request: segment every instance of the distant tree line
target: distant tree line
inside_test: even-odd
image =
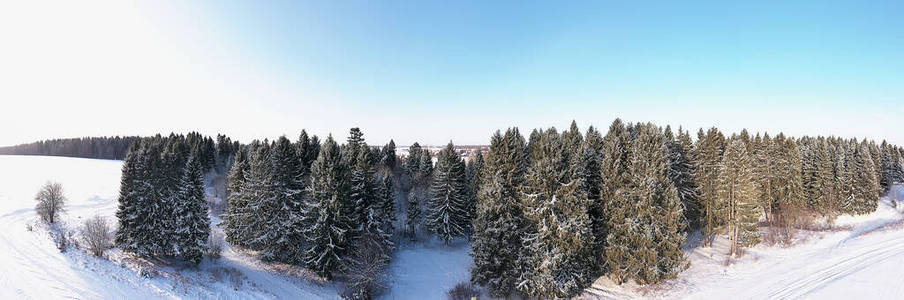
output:
[[[129,136],[123,137],[115,136],[113,137],[93,137],[45,140],[32,143],[4,147],[0,147],[0,155],[33,155],[73,157],[103,159],[115,159],[119,160],[123,159],[128,151],[130,145],[135,141],[141,139],[141,137],[135,136]]]
[[[194,135],[142,140],[132,147],[124,165],[120,203],[120,230],[116,241],[123,249],[143,255],[172,255],[198,261],[209,226],[198,199],[198,170],[228,170],[228,207],[222,218],[227,241],[237,247],[253,250],[264,260],[305,266],[325,278],[347,277],[349,298],[370,298],[381,286],[381,278],[401,237],[418,241],[419,232],[428,232],[446,243],[467,237],[473,256],[472,282],[487,287],[495,297],[518,295],[534,298],[565,298],[575,296],[600,276],[608,276],[616,282],[656,283],[675,277],[690,264],[682,250],[689,232],[700,231],[706,248],[718,234],[730,239],[730,256],[763,240],[762,229],[775,241],[789,242],[795,230],[817,216],[831,219],[840,214],[864,214],[876,210],[878,198],[891,183],[904,181],[902,148],[882,142],[831,137],[793,137],[742,132],[727,136],[715,128],[698,131],[694,140],[688,131],[646,123],[626,124],[616,118],[605,135],[592,127],[582,133],[574,122],[568,130],[536,129],[525,139],[516,127],[492,135],[489,150],[464,161],[451,142],[435,155],[415,142],[404,157],[397,156],[394,141],[380,147],[368,147],[359,128],[352,128],[346,142],[341,145],[330,136],[323,141],[302,131],[296,142],[284,137],[241,145],[220,135],[212,148],[205,139]]]

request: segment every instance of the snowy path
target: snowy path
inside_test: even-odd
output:
[[[851,226],[850,230],[836,232],[818,233],[810,240],[790,248],[759,246],[753,248],[740,260],[725,267],[726,242],[718,239],[713,248],[697,248],[689,251],[692,267],[679,275],[678,279],[670,281],[658,287],[642,287],[632,284],[617,286],[607,279],[601,278],[585,293],[584,298],[616,299],[635,298],[732,299],[844,299],[857,298],[880,299],[899,299],[904,291],[904,277],[901,270],[904,265],[904,230],[894,226],[902,220],[902,214],[882,201],[878,210],[871,215],[855,217],[846,216],[839,218],[840,225]],[[893,228],[883,230],[886,225]]]

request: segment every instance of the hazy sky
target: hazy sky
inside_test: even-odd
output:
[[[58,137],[149,134],[196,130],[206,134],[224,133],[244,141],[287,134],[294,139],[302,128],[344,139],[348,128],[359,125],[372,145],[395,139],[398,144],[486,143],[494,130],[517,125],[525,132],[534,127],[566,127],[573,118],[582,126],[607,127],[615,117],[692,128],[715,126],[729,132],[742,128],[773,133],[854,136],[888,140],[904,145],[904,1],[814,1],[735,3],[695,1],[645,2],[644,6],[605,2],[461,1],[107,1],[3,1],[0,12],[0,146]]]

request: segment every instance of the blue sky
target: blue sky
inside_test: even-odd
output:
[[[607,127],[614,117],[692,128],[716,126],[732,132],[745,127],[757,131],[886,138],[903,145],[904,72],[904,2],[761,2],[745,4],[718,2],[647,2],[642,5],[616,2],[448,1],[217,1],[183,3],[175,2],[137,3],[117,11],[104,7],[100,16],[136,14],[142,22],[117,33],[98,36],[96,45],[84,46],[86,52],[111,42],[104,37],[127,35],[138,45],[153,46],[122,49],[142,53],[122,60],[155,58],[160,62],[119,71],[149,77],[123,83],[133,89],[154,89],[156,98],[197,109],[219,106],[197,121],[188,112],[165,124],[139,117],[133,125],[117,128],[145,133],[196,130],[208,133],[224,132],[242,139],[296,134],[302,128],[343,138],[348,127],[360,125],[373,144],[394,138],[400,143],[485,143],[493,130],[513,126],[529,129],[550,126],[565,127],[573,119],[583,126]],[[17,137],[17,142],[49,135],[121,134],[97,123],[78,132],[46,130]],[[149,101],[116,95],[97,106],[115,103],[104,115],[119,114]],[[186,78],[172,79],[161,65],[171,64]],[[46,55],[79,60],[79,54],[50,52]],[[122,20],[113,19],[104,24],[117,27]],[[93,99],[88,91],[73,96]],[[68,23],[82,23],[85,15]]]

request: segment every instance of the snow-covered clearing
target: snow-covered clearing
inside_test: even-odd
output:
[[[724,237],[717,239],[712,248],[688,248],[691,267],[674,280],[655,286],[640,287],[630,282],[619,287],[606,277],[598,279],[585,293],[584,298],[619,298],[752,299],[849,299],[857,297],[863,299],[900,299],[904,289],[904,232],[901,228],[902,215],[901,210],[893,208],[887,199],[882,199],[876,212],[863,216],[841,216],[834,223],[833,230],[800,232],[792,247],[759,245],[747,250],[743,257],[727,260],[728,242]]]

